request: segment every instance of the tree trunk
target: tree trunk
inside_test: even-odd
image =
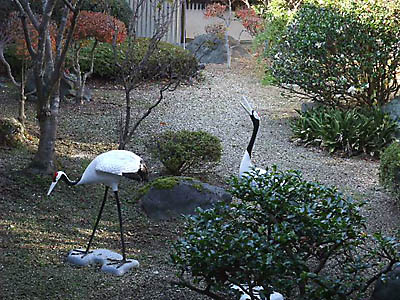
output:
[[[227,53],[227,68],[231,69],[231,51],[229,43],[229,38],[227,30],[225,33],[225,45]]]
[[[58,123],[59,103],[59,97],[58,92],[51,101],[52,105],[50,110],[42,108],[39,113],[40,140],[37,152],[28,168],[34,173],[48,174],[52,174],[55,170],[55,146],[57,127]]]
[[[25,114],[25,102],[26,98],[25,91],[26,75],[25,72],[26,70],[24,60],[22,63],[22,68],[21,72],[22,72],[21,76],[20,95],[20,100],[18,110],[18,119],[23,126],[25,126],[26,115]]]

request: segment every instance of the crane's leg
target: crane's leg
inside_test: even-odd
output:
[[[106,200],[109,187],[107,185],[105,188],[105,192],[102,204],[101,205],[99,213],[94,226],[93,231],[88,243],[87,247],[85,251],[85,255],[87,255],[89,252],[90,247],[94,236],[103,211]]]
[[[123,254],[122,264],[126,262],[125,245],[123,229],[122,215],[121,212],[121,206],[117,191],[114,191],[116,201],[117,205],[119,220],[120,227],[120,231],[122,247],[122,256]]]

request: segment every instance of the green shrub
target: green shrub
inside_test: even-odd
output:
[[[274,167],[261,176],[253,172],[247,177],[240,180],[236,178],[232,179],[231,193],[239,199],[227,205],[222,203],[209,210],[199,210],[199,215],[187,217],[184,234],[173,246],[171,256],[172,262],[178,269],[179,284],[216,299],[234,299],[231,284],[241,284],[251,287],[260,286],[264,287],[264,295],[268,295],[272,290],[280,292],[287,299],[356,299],[349,296],[365,294],[363,287],[368,284],[367,276],[371,276],[371,258],[381,259],[382,247],[387,248],[387,260],[382,258],[382,263],[393,264],[398,258],[399,241],[395,239],[384,238],[377,234],[374,239],[364,233],[365,221],[359,211],[361,205],[340,193],[335,188],[304,180],[299,172],[293,171],[280,172]],[[371,248],[359,252],[367,243]]]
[[[218,162],[221,156],[222,148],[220,140],[216,137],[206,132],[200,131],[188,131],[184,130],[176,132],[168,131],[158,136],[155,143],[151,146],[153,154],[161,161],[168,172],[173,175],[180,175],[189,169],[200,166],[207,162]]]
[[[307,145],[309,144],[316,145],[332,153],[338,151],[342,151],[348,156],[356,155],[361,153],[365,153],[372,156],[376,156],[389,144],[393,141],[398,130],[397,123],[380,109],[362,108],[356,108],[348,110],[344,110],[326,107],[319,107],[300,114],[299,118],[294,119],[290,124],[294,138]]]
[[[260,53],[258,57],[258,63],[263,64],[266,70],[266,74],[262,80],[263,84],[274,84],[276,83],[269,68],[270,64],[268,57],[272,48],[279,43],[287,29],[287,25],[293,16],[293,12],[286,0],[271,0],[266,8],[261,5],[257,12],[264,17],[265,21],[264,30],[256,35],[253,41],[253,46],[256,51]]]
[[[258,13],[263,14],[266,23],[264,31],[257,34],[253,42],[258,47],[262,46],[267,54],[270,48],[275,45],[279,44],[280,40],[284,35],[286,31],[288,22],[292,19],[293,13],[287,1],[283,0],[272,0],[268,5],[265,12],[258,11]]]
[[[325,0],[325,4],[304,3],[288,26],[285,34],[268,55],[272,62],[270,70],[280,86],[292,93],[299,94],[318,102],[333,106],[342,106],[381,105],[389,101],[400,89],[398,75],[400,64],[400,1],[369,0],[365,1],[351,0],[335,1]]]
[[[389,190],[400,200],[400,146],[399,142],[395,142],[388,146],[382,154],[380,159],[379,176],[379,180],[381,185],[385,187]]]
[[[118,19],[123,22],[128,29],[129,22],[131,18],[133,13],[131,8],[126,0],[86,0],[82,2],[81,10],[91,11],[96,12],[105,12],[110,15]],[[58,22],[61,18],[63,12],[64,2],[62,1],[57,1],[52,17]],[[41,1],[30,1],[32,10],[36,13],[41,14],[42,10],[42,5]]]
[[[105,12],[123,22],[128,29],[129,25],[130,20],[131,22],[131,17],[133,16],[133,12],[131,8],[126,0],[101,0],[103,1],[95,0],[91,0],[89,1],[83,1],[81,10],[84,10],[96,12]]]
[[[140,75],[143,81],[150,80],[156,80],[164,77],[159,71],[159,66],[163,66],[170,65],[173,70],[174,76],[178,77],[184,74],[187,74],[188,70],[197,70],[198,63],[195,57],[188,51],[178,46],[165,42],[160,42],[156,50],[150,57]],[[105,78],[116,78],[120,73],[120,69],[115,64],[115,59],[112,45],[101,43],[96,47],[94,62],[94,71],[93,76],[97,76]],[[149,43],[149,39],[142,38],[137,40],[133,46],[134,48],[131,53],[135,54],[130,60],[133,65],[138,65],[141,61],[147,50]],[[81,50],[80,62],[82,71],[88,71],[90,68],[90,52],[93,41]],[[120,64],[125,65],[124,54],[128,43],[126,42],[120,46],[117,52],[118,56],[118,60]]]

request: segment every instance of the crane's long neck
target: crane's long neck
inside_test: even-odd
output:
[[[253,130],[251,138],[247,147],[247,151],[251,159],[251,154],[253,149],[256,137],[258,132],[259,126],[259,120],[254,118],[252,118],[253,124]]]
[[[81,176],[78,180],[74,181],[70,180],[68,176],[64,173],[62,174],[60,179],[64,181],[67,185],[72,186],[79,184],[80,180],[81,182]]]

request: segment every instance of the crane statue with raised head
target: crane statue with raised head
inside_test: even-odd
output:
[[[254,166],[251,160],[251,156],[254,145],[259,128],[260,118],[256,110],[254,109],[245,96],[242,96],[242,102],[239,102],[248,114],[253,124],[253,129],[251,138],[241,161],[239,172],[239,177],[245,176],[250,171],[254,170],[260,174],[266,173],[266,170],[260,168],[254,167]]]
[[[61,180],[70,186],[86,184],[105,184],[105,190],[104,197],[91,235],[89,241],[85,250],[73,250],[72,255],[79,256],[83,259],[91,253],[90,247],[103,211],[104,206],[106,201],[109,188],[113,190],[117,206],[119,221],[122,252],[122,259],[119,254],[116,259],[112,259],[108,258],[108,265],[116,264],[116,269],[118,269],[126,264],[131,264],[132,260],[126,259],[123,225],[120,201],[118,195],[118,185],[122,177],[126,177],[138,181],[147,181],[148,172],[146,166],[141,158],[137,155],[129,151],[123,150],[112,150],[99,155],[89,164],[80,178],[75,181],[71,181],[67,175],[62,170],[55,173],[53,180],[47,194],[50,195],[57,183]],[[77,264],[87,265],[85,261],[78,261]],[[103,253],[97,253],[96,256],[101,256]],[[113,270],[119,275],[117,270]]]

